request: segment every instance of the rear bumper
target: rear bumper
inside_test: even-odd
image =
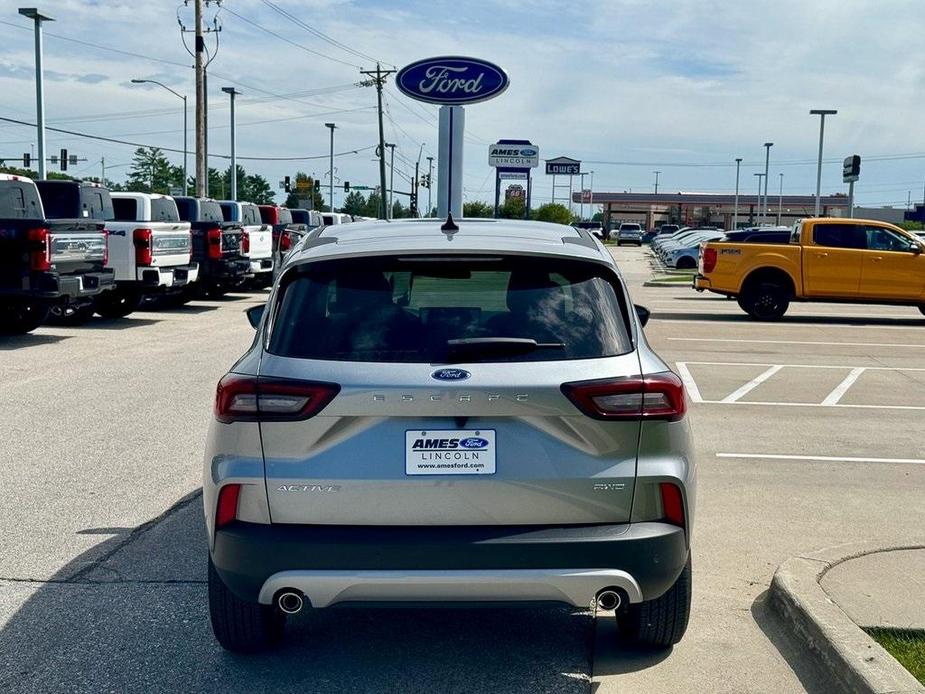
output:
[[[145,290],[179,288],[197,280],[199,273],[199,264],[194,262],[187,265],[162,267],[137,267],[137,280]]]
[[[707,290],[712,289],[712,285],[711,281],[702,275],[699,274],[694,277],[693,282],[693,288],[700,290]]]
[[[273,270],[273,259],[268,257],[268,258],[250,260],[250,272],[254,274],[267,273],[271,273]]]
[[[374,526],[341,526],[263,525],[237,521],[216,533],[211,559],[224,583],[242,599],[268,603],[281,587],[300,589],[316,607],[345,602],[461,602],[554,600],[586,608],[599,589],[615,586],[623,589],[632,603],[660,596],[674,583],[687,561],[689,550],[683,529],[662,523],[567,526]]]
[[[234,286],[243,282],[250,276],[250,260],[239,257],[232,259],[210,260],[200,267],[200,279],[223,285]]]
[[[35,295],[50,298],[65,298],[72,300],[92,297],[114,286],[114,273],[110,270],[99,272],[84,273],[75,275],[65,275],[47,274],[43,276],[41,283],[34,283],[33,287],[39,290]]]

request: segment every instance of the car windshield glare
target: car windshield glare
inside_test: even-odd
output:
[[[623,291],[600,265],[580,261],[537,258],[420,258],[404,256],[384,259],[346,259],[312,263],[290,270],[281,283],[268,351],[281,356],[325,360],[424,363],[449,363],[464,358],[473,361],[538,361],[608,357],[632,350]]]

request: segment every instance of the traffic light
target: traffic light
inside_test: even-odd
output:
[[[321,187],[321,183],[320,179],[315,179],[314,182],[314,189],[316,192],[320,192]]]
[[[291,192],[291,181],[290,176],[285,176],[284,179],[284,191],[288,193]]]
[[[30,168],[31,164],[31,154],[29,153],[24,153],[23,156],[23,168],[27,169]]]
[[[349,181],[345,181],[344,184],[344,192],[347,193],[349,192],[350,188],[350,183]]]
[[[60,165],[61,171],[66,171],[68,164],[68,156],[67,149],[60,149]]]
[[[412,191],[409,197],[409,210],[412,217],[417,217],[417,195]]]

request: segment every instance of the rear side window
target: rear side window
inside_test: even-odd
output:
[[[40,199],[33,184],[13,181],[2,181],[0,185],[0,218],[15,219],[42,219],[44,215]]]
[[[603,357],[626,353],[632,349],[622,291],[606,277],[606,270],[594,264],[573,261],[509,258],[441,260],[411,258],[315,262],[294,271],[284,280],[268,351],[282,356],[328,360],[429,363],[455,361],[544,361]],[[522,344],[533,339],[538,345]]]
[[[179,222],[180,220],[178,209],[176,204],[172,199],[166,198],[153,198],[151,201],[151,221],[172,222]]]
[[[816,245],[836,248],[857,249],[864,249],[868,246],[865,227],[855,224],[836,224],[819,224],[813,226],[813,240]]]
[[[263,224],[259,210],[256,205],[243,205],[243,212],[244,224],[249,225],[258,225]]]
[[[291,224],[293,220],[290,210],[285,208],[278,208],[278,224]]]
[[[110,220],[114,218],[111,196],[107,189],[92,187],[81,187],[81,216],[84,217],[97,220]]]
[[[113,219],[117,221],[133,221],[137,220],[137,210],[138,204],[135,199],[127,198],[113,198],[113,204],[114,214]]]

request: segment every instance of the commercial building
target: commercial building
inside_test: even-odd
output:
[[[603,206],[603,222],[607,228],[613,228],[623,222],[636,222],[651,230],[663,223],[677,223],[686,225],[707,224],[726,229],[732,229],[735,209],[735,196],[731,194],[714,194],[679,192],[675,193],[612,193],[594,191],[593,204]],[[798,219],[814,215],[815,195],[786,195],[779,199],[778,195],[768,194],[766,216],[759,220],[761,203],[757,195],[739,194],[738,227],[754,226],[761,223],[776,224],[780,210],[780,224],[789,225]],[[841,194],[820,197],[823,216],[848,216],[848,196]],[[581,203],[581,193],[575,193],[572,198],[575,203]],[[590,202],[586,194],[584,203]]]

